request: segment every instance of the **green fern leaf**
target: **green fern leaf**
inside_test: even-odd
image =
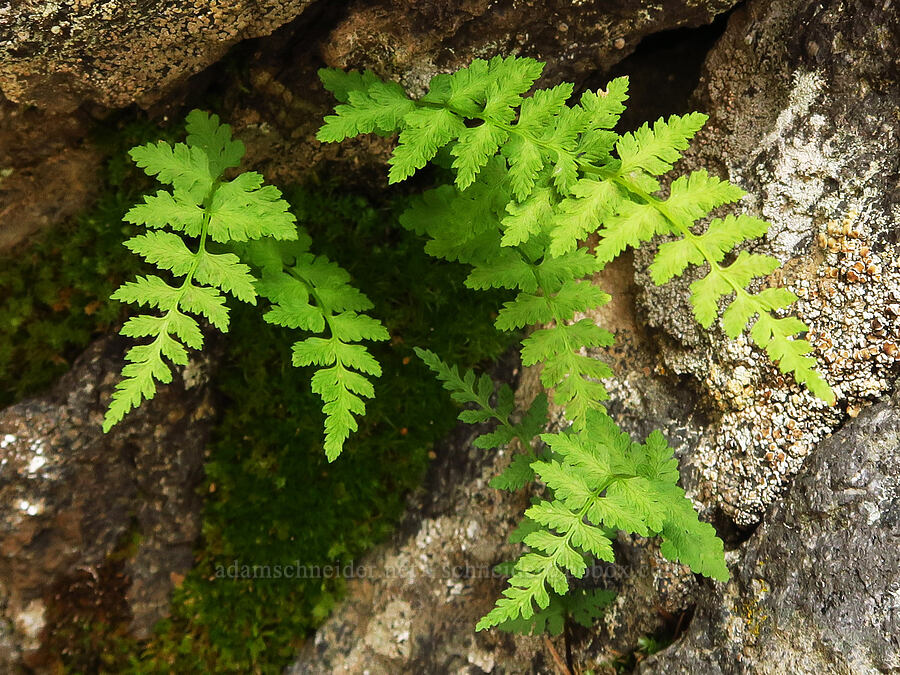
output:
[[[317,73],[325,89],[331,92],[339,102],[345,103],[349,102],[349,95],[351,91],[365,91],[373,84],[379,81],[377,76],[369,69],[361,73],[357,71],[345,71],[334,68],[321,68]]]
[[[614,128],[625,109],[625,102],[628,97],[628,89],[629,83],[628,78],[623,76],[614,79],[609,82],[605,91],[587,92],[581,95],[580,106],[585,111],[589,127],[595,129],[610,130]]]
[[[166,191],[159,191],[154,195],[148,195],[144,197],[144,203],[132,207],[124,216],[124,221],[138,225],[145,225],[151,228],[162,228],[167,226],[176,231],[182,231],[188,236],[194,237],[198,236],[202,230],[203,221],[205,214],[204,209],[189,195],[183,191],[176,190],[174,194]]]
[[[178,143],[173,146],[163,141],[132,148],[129,154],[138,166],[150,176],[155,176],[161,183],[173,185],[174,190],[190,198],[194,204],[201,204],[208,193],[217,175],[212,172],[208,158],[202,149]]]
[[[186,117],[186,128],[187,132],[186,143],[189,147],[195,147],[203,150],[207,157],[211,174],[218,177],[225,169],[238,167],[245,152],[244,144],[239,140],[233,140],[231,134],[231,127],[226,124],[220,124],[219,117],[199,110],[192,110]]]
[[[120,287],[111,298],[159,309],[160,315],[142,314],[127,320],[120,333],[129,338],[150,338],[148,343],[134,346],[128,351],[122,379],[115,388],[102,426],[106,433],[129,412],[156,394],[156,381],[165,384],[172,381],[172,372],[166,360],[177,366],[188,363],[188,349],[202,349],[203,337],[198,322],[185,312],[202,316],[222,332],[228,329],[229,317],[223,293],[229,293],[243,301],[255,304],[255,279],[234,253],[212,254],[205,249],[208,237],[223,243],[267,235],[288,239],[297,237],[293,216],[275,188],[263,187],[259,174],[244,174],[229,183],[217,183],[221,172],[238,164],[244,145],[231,139],[230,127],[219,124],[218,117],[192,110],[187,119],[187,145],[179,143],[172,146],[162,141],[133,148],[130,154],[138,166],[163,183],[172,185],[173,192],[159,191],[131,209],[125,217],[127,221],[156,228],[125,241],[125,246],[148,262],[182,280],[175,286],[154,275],[141,277]],[[200,240],[186,243],[181,235]]]
[[[400,135],[398,143],[390,160],[389,183],[397,183],[407,178],[426,165],[437,153],[440,148],[463,134],[466,129],[462,119],[451,111],[444,109],[426,109],[415,110],[406,115],[404,119],[406,126]]]
[[[281,198],[281,192],[273,186],[263,186],[263,177],[255,172],[247,172],[228,182],[220,184],[216,189],[209,208],[209,236],[215,241],[225,243],[231,241],[241,242],[266,236],[270,236],[276,239],[296,239],[296,218],[289,210],[289,204]]]
[[[326,116],[323,125],[316,134],[317,139],[322,142],[338,142],[350,137],[372,132],[391,133],[402,128],[404,117],[415,109],[415,104],[406,95],[401,86],[396,83],[370,79],[364,88],[347,89],[347,103],[339,105],[335,108],[335,115]]]
[[[460,190],[464,190],[472,184],[479,171],[498,150],[500,146],[508,137],[509,133],[486,122],[476,127],[468,128],[459,134],[457,143],[452,146],[451,153],[455,158],[451,167],[457,170],[456,185]]]

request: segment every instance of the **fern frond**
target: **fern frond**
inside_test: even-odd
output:
[[[612,375],[608,365],[582,352],[611,345],[612,335],[583,316],[608,301],[608,295],[584,280],[626,250],[665,236],[649,271],[654,281],[662,284],[693,266],[708,266],[708,272],[690,287],[696,320],[706,328],[719,316],[726,334],[735,338],[751,324],[750,339],[816,395],[831,401],[831,391],[815,370],[808,343],[797,338],[806,328],[799,320],[775,315],[797,299],[785,289],[748,290],[754,280],[770,274],[778,264],[774,258],[733,249],[766,233],[765,222],[745,215],[716,218],[701,226],[713,211],[743,198],[742,190],[701,170],[674,180],[663,197],[660,176],[669,172],[707,118],[703,114],[674,115],[620,136],[614,131],[629,91],[626,77],[611,81],[605,91],[586,92],[577,104],[570,103],[573,87],[567,84],[528,93],[542,70],[539,62],[511,57],[474,62],[466,69],[433,78],[427,94],[417,101],[391,98],[389,125],[380,126],[370,92],[378,87],[370,75],[322,76],[341,103],[320,132],[320,140],[335,140],[366,129],[402,132],[391,163],[390,182],[406,179],[445,148],[455,171],[454,182],[424,193],[400,219],[404,226],[427,238],[426,251],[434,256],[472,266],[465,285],[475,289],[504,288],[518,293],[499,310],[495,326],[501,330],[534,329],[522,342],[522,363],[541,366],[541,381],[573,426],[567,433],[545,436],[553,455],[541,458],[525,436],[535,428],[514,430],[507,417],[511,395],[501,390],[496,404],[491,383],[460,374],[429,353],[420,354],[458,401],[474,407],[461,412],[460,419],[472,424],[498,418],[501,425],[475,442],[480,447],[498,447],[518,436],[526,448],[492,484],[501,489],[519,489],[538,471],[551,498],[531,508],[517,537],[532,549],[517,562],[510,583],[494,610],[479,623],[479,629],[516,621],[531,627],[568,588],[567,574],[580,575],[589,556],[612,560],[609,532],[619,529],[663,538],[663,554],[713,578],[727,578],[721,544],[711,526],[701,523],[677,484],[677,464],[661,435],[651,435],[645,444],[635,444],[606,416],[602,401],[608,396],[602,380]],[[583,241],[597,231],[600,240],[588,250]]]
[[[350,91],[364,91],[373,84],[380,80],[370,69],[361,73],[357,71],[346,71],[334,68],[321,68],[317,73],[325,89],[331,92],[340,103],[348,103]]]
[[[174,190],[190,198],[194,204],[200,204],[207,195],[217,175],[213,173],[206,153],[200,147],[190,147],[182,143],[177,143],[173,146],[163,141],[132,148],[129,153],[135,164],[151,177],[155,176],[161,183],[172,185]]]
[[[328,461],[334,461],[341,453],[350,434],[358,429],[357,417],[365,413],[365,399],[374,397],[374,388],[369,378],[381,376],[382,367],[361,342],[388,340],[390,335],[381,323],[364,312],[373,306],[367,298],[350,284],[350,276],[345,270],[323,256],[316,256],[309,252],[310,239],[304,232],[292,248],[286,248],[269,239],[253,242],[243,247],[243,257],[261,270],[261,278],[256,285],[257,292],[271,303],[263,318],[270,323],[315,334],[298,341],[292,346],[292,364],[298,367],[311,366],[317,369],[311,380],[312,389],[323,401],[325,441],[324,448]]]
[[[390,160],[389,183],[399,182],[414,174],[416,170],[423,168],[437,153],[439,149],[465,132],[466,128],[462,118],[447,109],[426,109],[413,110],[404,119],[406,126],[399,136],[399,141]]]
[[[564,632],[566,620],[571,619],[586,628],[590,628],[612,602],[615,597],[615,592],[598,589],[586,590],[577,589],[564,596],[552,593],[547,608],[538,610],[529,620],[520,618],[503,622],[497,625],[498,630],[525,635],[536,635],[547,634],[551,636],[558,636]]]
[[[218,185],[207,210],[210,219],[209,228],[209,237],[215,241],[225,243],[230,241],[241,242],[266,236],[281,240],[296,239],[295,217],[290,213],[288,203],[281,198],[281,193],[275,186],[263,186],[263,177],[255,172],[245,172],[232,180]]]
[[[156,395],[156,382],[169,383],[173,377],[168,363],[184,366],[188,360],[186,348],[201,349],[204,341],[197,321],[186,313],[201,315],[222,332],[228,329],[228,311],[223,293],[230,293],[243,302],[255,303],[256,292],[249,268],[232,253],[211,253],[205,248],[208,238],[224,243],[264,236],[286,239],[296,238],[295,220],[276,188],[263,187],[259,174],[245,174],[228,183],[219,182],[223,170],[237,166],[243,153],[243,144],[232,140],[229,126],[219,124],[218,118],[196,110],[188,115],[188,144],[152,143],[132,149],[131,157],[148,174],[173,187],[172,192],[160,191],[132,209],[125,216],[126,221],[154,228],[125,242],[126,248],[182,281],[176,286],[153,274],[122,285],[111,298],[159,309],[160,315],[142,314],[127,320],[120,333],[130,338],[151,338],[150,342],[132,347],[127,354],[122,380],[116,386],[102,426],[106,433],[132,409]],[[188,243],[181,236],[195,239]]]
[[[554,499],[541,501],[527,510],[525,516],[542,527],[525,535],[524,543],[533,550],[524,554],[515,565],[515,572],[496,607],[478,623],[477,629],[481,630],[509,621],[528,619],[538,610],[548,607],[552,591],[563,595],[568,587],[566,572],[578,578],[586,571],[585,556],[613,562],[614,556],[609,531],[623,530],[644,536],[657,535],[662,536],[662,552],[667,558],[688,565],[694,572],[725,581],[729,575],[724,562],[723,546],[710,525],[699,521],[691,503],[676,484],[678,476],[671,450],[657,431],[643,444],[635,443],[602,412],[590,411],[582,431],[541,435],[559,460],[534,461],[532,468],[553,492]]]
[[[700,129],[708,118],[705,114],[693,112],[683,116],[673,115],[665,121],[661,118],[653,124],[652,128],[646,123],[635,132],[623,134],[616,144],[616,150],[621,162],[620,173],[626,176],[635,171],[643,171],[655,177],[667,173],[681,156],[681,151],[687,149],[690,140]]]
[[[440,188],[413,209],[412,228],[430,234],[429,252],[440,257],[478,265],[471,281],[479,287],[518,287],[533,292],[529,277],[516,262],[495,269],[503,277],[491,282],[490,259],[497,257],[494,216],[501,221],[500,246],[520,249],[528,263],[577,251],[579,241],[600,228],[601,238],[594,251],[599,264],[606,264],[629,247],[636,247],[661,235],[675,235],[683,239],[663,245],[650,272],[659,283],[681,273],[689,264],[717,264],[715,278],[695,290],[695,309],[702,325],[708,326],[726,286],[741,288],[744,260],[726,269],[719,264],[735,244],[762,235],[761,222],[742,215],[713,221],[702,236],[692,233],[693,223],[722,205],[739,200],[745,194],[738,187],[700,171],[675,179],[665,200],[653,195],[661,188],[657,177],[669,171],[708,118],[701,113],[674,115],[620,136],[612,131],[627,101],[627,78],[610,81],[606,91],[584,93],[578,104],[570,107],[571,85],[560,85],[525,96],[541,72],[542,64],[531,59],[497,57],[489,61],[476,60],[467,68],[431,79],[428,93],[417,102],[406,98],[397,84],[380,82],[370,74],[339,75],[325,70],[323,80],[343,102],[320,130],[320,140],[331,141],[374,130],[401,130],[401,140],[391,161],[390,181],[405,180],[434,156],[440,147],[450,146],[457,192]],[[781,368],[833,401],[830,389],[808,363],[803,345],[786,345],[782,326],[777,334],[760,328],[757,343],[770,354],[785,354]],[[738,309],[756,316],[763,305],[744,300]],[[479,175],[490,168],[495,175],[483,182]],[[761,259],[750,259],[758,271],[766,268]]]

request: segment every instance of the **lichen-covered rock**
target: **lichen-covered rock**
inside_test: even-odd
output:
[[[99,2],[55,2],[44,0],[25,0],[6,7],[0,14],[0,90],[9,100],[59,112],[69,112],[89,101],[111,109],[137,102],[147,104],[162,99],[172,88],[222,57],[230,46],[243,39],[267,35],[300,14],[311,0],[229,0],[222,2],[203,0],[176,3],[156,1],[138,3],[118,0]]]
[[[421,90],[434,74],[465,66],[471,59],[512,54],[534,57],[549,63],[544,75],[554,83],[561,80],[580,81],[587,75],[610,67],[632,52],[641,40],[649,34],[679,27],[704,25],[736,3],[732,0],[671,1],[658,3],[641,0],[613,3],[584,0],[473,0],[466,2],[447,0],[381,0],[377,2],[356,2],[323,46],[324,59],[331,65],[342,67],[367,67],[400,79],[408,88]]]
[[[900,671],[900,494],[900,398],[869,407],[820,446],[795,479],[786,497],[773,508],[755,534],[732,556],[732,581],[704,591],[691,624],[683,640],[642,664],[641,674],[735,673],[840,675]]]
[[[213,412],[203,364],[193,368],[192,386],[170,385],[105,436],[100,429],[103,414],[121,365],[122,345],[119,339],[105,338],[93,344],[49,395],[24,401],[0,412],[0,588],[4,629],[0,629],[0,665],[8,673],[20,659],[38,669],[52,667],[55,656],[43,647],[54,638],[54,618],[78,612],[79,604],[69,607],[70,597],[95,584],[97,593],[108,593],[110,586],[120,588],[119,597],[104,600],[122,606],[136,635],[146,635],[154,621],[164,616],[173,582],[172,575],[183,574],[192,564],[192,544],[199,533],[200,501],[194,490],[202,476],[203,451]],[[116,570],[107,580],[111,560]]]
[[[830,408],[782,375],[746,338],[731,341],[718,329],[706,334],[694,322],[688,302],[690,278],[657,289],[641,270],[638,275],[648,322],[674,339],[664,344],[663,359],[668,371],[697,378],[713,423],[688,460],[701,477],[697,494],[703,502],[720,507],[740,526],[753,526],[786,486],[817,443],[863,406],[887,392],[900,352],[900,265],[895,242],[900,200],[900,120],[895,113],[900,105],[900,14],[876,0],[854,2],[852,12],[843,3],[800,0],[763,0],[741,7],[730,19],[728,28],[708,58],[694,106],[711,114],[682,168],[703,167],[732,179],[750,192],[743,206],[773,223],[766,240],[754,246],[786,262],[778,280],[800,295],[797,313],[810,327],[809,338],[824,374],[837,393],[838,405]],[[638,254],[638,269],[645,270],[651,251]]]

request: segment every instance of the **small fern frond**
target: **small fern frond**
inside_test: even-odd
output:
[[[259,174],[245,174],[228,183],[220,182],[222,171],[238,165],[243,152],[243,144],[232,140],[229,127],[218,124],[218,117],[194,110],[188,115],[188,144],[170,145],[162,141],[133,148],[130,155],[146,173],[173,187],[171,192],[161,190],[130,210],[124,220],[153,229],[125,241],[125,246],[148,262],[181,281],[174,286],[155,274],[124,283],[111,298],[157,309],[161,315],[141,314],[128,320],[120,332],[127,337],[152,339],[128,350],[122,379],[116,386],[102,426],[106,433],[129,412],[156,394],[156,382],[169,383],[172,379],[170,364],[187,365],[187,348],[202,349],[203,337],[197,321],[187,313],[201,315],[223,333],[228,327],[228,311],[223,293],[231,294],[242,301],[255,304],[256,292],[250,269],[231,253],[212,253],[206,249],[208,239],[223,243],[268,235],[280,239],[296,238],[295,219],[276,187],[263,187]]]
[[[494,609],[479,622],[477,629],[482,630],[508,621],[527,620],[539,611],[548,607],[552,593],[565,594],[568,588],[567,573],[579,579],[586,572],[585,556],[614,562],[611,533],[621,530],[644,536],[659,535],[662,539],[661,551],[668,559],[688,565],[694,572],[725,581],[729,574],[724,562],[722,543],[711,526],[699,521],[691,503],[676,483],[678,475],[672,453],[661,434],[654,432],[644,444],[635,443],[603,412],[589,411],[582,431],[541,435],[558,459],[534,461],[532,468],[552,491],[553,499],[540,501],[526,511],[526,517],[541,527],[524,536],[524,543],[531,549],[517,561],[514,573]]]
[[[315,256],[307,250],[312,240],[304,232],[293,246],[285,247],[270,239],[252,242],[243,248],[243,257],[261,270],[261,279],[256,285],[257,292],[271,303],[263,318],[270,323],[315,334],[295,343],[292,348],[292,364],[298,367],[311,366],[317,369],[311,379],[312,389],[323,401],[325,439],[324,448],[328,462],[334,461],[341,453],[350,434],[358,429],[357,417],[365,413],[365,399],[375,396],[371,378],[381,376],[382,368],[362,342],[389,340],[389,334],[381,323],[364,312],[373,308],[368,298],[352,286],[347,272],[323,256]]]

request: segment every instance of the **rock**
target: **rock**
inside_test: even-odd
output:
[[[411,495],[407,514],[392,541],[353,565],[347,597],[303,649],[297,661],[287,672],[295,675],[368,672],[372,675],[404,673],[516,673],[537,672],[551,658],[540,638],[510,636],[496,631],[475,633],[475,624],[493,605],[501,580],[491,573],[494,565],[514,556],[514,549],[505,543],[505,536],[515,527],[526,505],[523,496],[500,492],[486,485],[501,470],[508,458],[504,452],[485,452],[470,445],[477,430],[461,427],[456,434],[436,449],[437,457],[430,466],[424,487]]]
[[[408,88],[421,90],[435,73],[456,70],[475,58],[514,54],[533,57],[548,63],[545,73],[547,80],[556,83],[561,80],[580,81],[587,75],[610,67],[632,52],[645,36],[662,30],[707,24],[717,15],[730,9],[735,3],[731,0],[675,1],[655,4],[644,0],[619,3],[561,0],[476,0],[462,3],[427,0],[381,0],[377,2],[356,2],[322,47],[326,62],[337,67],[370,68],[398,79]]]
[[[83,114],[54,114],[31,107],[16,105],[0,96],[0,213],[0,251],[11,248],[39,230],[59,223],[85,209],[98,192],[100,179],[98,173],[102,154],[83,141],[91,125],[90,120]]]
[[[832,675],[855,673],[897,672],[900,668],[900,493],[900,396],[870,407],[821,444],[796,477],[786,497],[772,508],[763,524],[732,558],[732,581],[705,589],[686,635],[672,647],[647,660],[638,671],[644,675],[688,673],[784,673]]]
[[[222,57],[239,40],[267,35],[300,14],[310,4],[310,0],[230,0],[223,2],[203,0],[181,3],[156,1],[137,3],[127,1],[58,3],[41,0],[26,0],[6,9],[0,19],[0,90],[11,101],[57,112],[71,112],[88,101],[107,108],[119,108],[138,102],[146,105],[165,97],[173,88]]]
[[[695,323],[688,303],[690,278],[656,288],[645,271],[653,251],[637,254],[638,282],[643,289],[641,304],[649,325],[663,329],[662,357],[668,371],[697,380],[711,425],[687,460],[700,477],[697,494],[704,503],[718,507],[742,528],[755,525],[817,445],[849,416],[887,391],[897,362],[900,326],[900,272],[896,244],[896,219],[900,209],[898,185],[900,122],[895,112],[900,104],[900,17],[892,8],[874,0],[854,3],[851,12],[842,3],[799,0],[760,0],[738,8],[706,62],[693,107],[711,114],[706,128],[697,137],[681,169],[706,168],[743,186],[749,193],[741,206],[773,223],[766,240],[753,245],[751,250],[773,254],[786,263],[779,279],[800,296],[796,314],[811,327],[808,336],[823,373],[837,393],[838,406],[829,408],[784,376],[746,338],[730,341],[721,330],[703,331]]]
[[[176,384],[161,388],[155,399],[130,415],[106,436],[99,426],[122,362],[123,345],[118,338],[105,338],[93,344],[48,395],[18,403],[0,412],[0,589],[6,628],[0,640],[0,661],[10,673],[20,658],[38,670],[51,669],[55,655],[45,646],[54,639],[55,617],[70,621],[84,605],[78,603],[86,595],[107,595],[102,606],[115,605],[135,635],[146,636],[153,623],[165,614],[174,575],[183,574],[192,564],[192,545],[199,533],[201,502],[194,490],[202,477],[203,451],[213,412],[203,364],[191,388]]]

